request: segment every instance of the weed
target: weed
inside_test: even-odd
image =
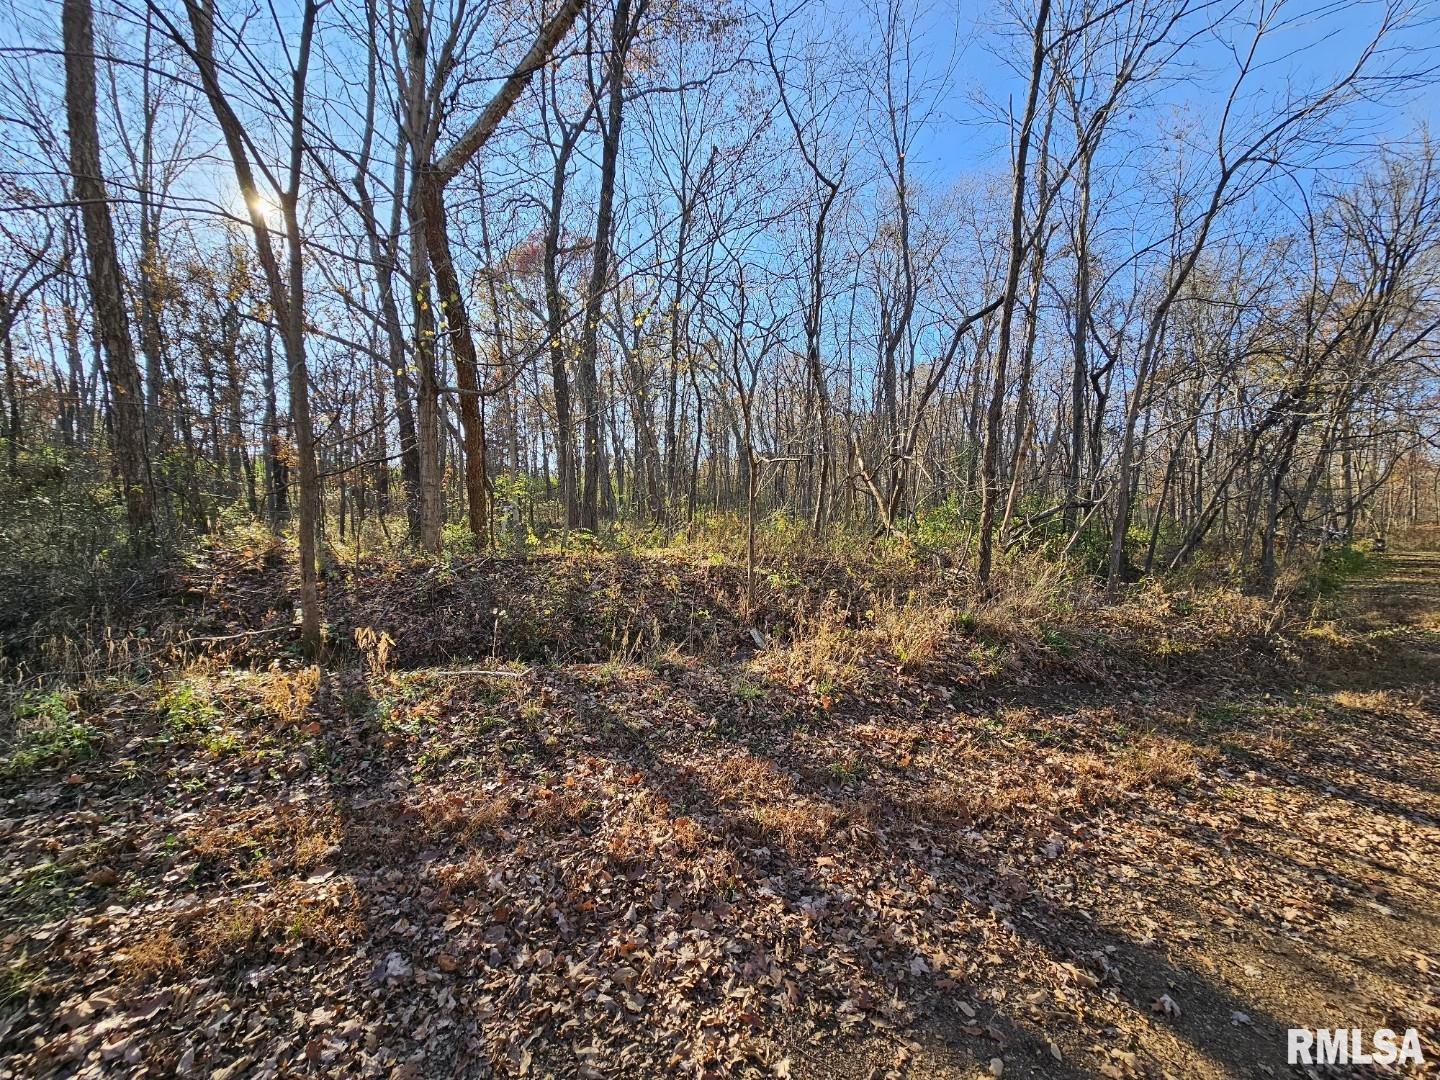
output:
[[[857,754],[853,754],[844,759],[832,762],[826,765],[823,770],[825,777],[832,781],[842,783],[865,778],[869,772],[868,764]]]
[[[5,908],[37,915],[55,915],[71,910],[75,901],[75,894],[80,883],[81,867],[70,861],[48,860],[22,870],[5,899]]]
[[[16,743],[4,765],[4,771],[13,775],[22,775],[83,760],[91,757],[100,739],[99,731],[80,717],[74,691],[57,691],[23,697],[14,710],[17,738]]]
[[[356,642],[364,657],[366,665],[372,677],[379,679],[386,677],[389,669],[391,654],[396,643],[388,633],[383,631],[378,632],[371,627],[360,627],[355,630],[354,634]]]
[[[1249,716],[1256,711],[1250,704],[1238,701],[1219,701],[1206,704],[1196,709],[1194,716],[1195,724],[1206,730],[1222,730],[1240,725]]]
[[[238,752],[241,747],[239,736],[232,729],[211,730],[204,734],[200,740],[200,746],[213,757],[219,758]]]
[[[277,665],[272,670],[270,677],[260,682],[260,699],[262,708],[282,726],[298,726],[305,717],[321,683],[321,672],[318,666],[307,666],[292,672],[282,671]]]
[[[763,685],[744,677],[739,677],[732,683],[731,690],[734,696],[740,701],[746,703],[754,703],[764,698],[766,691]]]
[[[424,751],[416,758],[415,773],[419,777],[439,768],[458,754],[458,748],[452,745],[443,745]]]
[[[212,727],[220,717],[220,711],[205,693],[194,682],[187,680],[175,684],[157,700],[157,707],[167,728],[175,734],[183,734],[206,730]]]
[[[24,960],[16,964],[0,969],[0,1008],[8,1009],[15,1003],[29,996],[33,988],[43,976],[43,971],[34,967]]]
[[[1044,645],[1063,656],[1069,656],[1074,653],[1075,647],[1063,633],[1056,629],[1048,627],[1041,631],[1041,640]]]
[[[616,685],[629,680],[643,677],[649,674],[647,670],[621,657],[612,657],[590,668],[590,676],[598,686]]]
[[[992,678],[999,675],[1005,669],[1005,657],[1000,647],[994,643],[984,642],[973,642],[966,651],[966,658],[981,678]]]

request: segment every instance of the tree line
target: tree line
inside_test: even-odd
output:
[[[913,536],[970,563],[982,589],[1005,552],[1036,545],[1084,563],[1110,588],[1220,550],[1266,585],[1291,554],[1327,536],[1436,519],[1440,498],[1436,333],[1440,325],[1440,176],[1429,132],[1404,117],[1431,84],[1434,18],[1418,0],[1363,3],[1333,27],[1334,5],[1280,0],[997,0],[983,5],[969,37],[909,0],[777,4],[772,0],[298,0],[277,7],[244,0],[37,0],[5,30],[0,73],[0,317],[8,542],[70,561],[115,546],[145,556],[240,516],[295,531],[305,642],[321,641],[320,571],[331,547],[375,533],[433,554],[450,545],[511,549],[554,532],[600,534],[620,523],[675,533],[722,513],[744,518],[753,575],[756,523],[768,520],[805,535]]]

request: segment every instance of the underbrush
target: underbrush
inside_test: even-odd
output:
[[[983,593],[968,573],[941,564],[906,537],[864,546],[838,535],[816,542],[802,522],[768,522],[753,604],[745,604],[745,571],[734,550],[736,531],[716,521],[659,547],[432,560],[369,557],[351,565],[330,564],[323,583],[328,648],[323,666],[367,669],[373,677],[445,664],[686,663],[691,656],[750,665],[758,680],[801,690],[824,706],[899,679],[982,683],[1028,671],[1095,680],[1122,665],[1198,665],[1261,640],[1273,621],[1271,603],[1215,583],[1147,581],[1108,601],[1090,578],[1034,549],[999,556],[988,592]],[[175,737],[225,746],[232,715],[263,715],[274,728],[304,726],[322,674],[301,659],[294,624],[294,574],[285,544],[261,528],[239,525],[192,549],[166,570],[166,592],[139,603],[122,620],[110,609],[92,611],[92,620],[45,640],[18,671],[41,685],[79,687],[114,676],[162,686],[155,708]],[[190,678],[195,663],[232,674],[223,687],[213,679]]]
[[[100,738],[100,732],[81,715],[76,695],[73,691],[55,690],[50,692],[26,695],[12,708],[13,743],[1,767],[7,773],[18,776],[83,760],[91,756]]]
[[[1373,571],[1380,559],[1372,542],[1363,541],[1327,548],[1318,554],[1305,569],[1310,584],[1314,590],[1323,595],[1332,594],[1349,581]]]

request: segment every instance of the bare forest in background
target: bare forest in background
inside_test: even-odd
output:
[[[1375,110],[1391,120],[1430,85],[1424,4],[1384,0],[1330,72],[1276,71],[1302,11],[1272,2],[1042,0],[994,7],[987,36],[943,51],[903,0],[862,3],[849,27],[812,4],[788,8],[645,0],[546,7],[307,0],[289,9],[70,0],[20,10],[4,62],[0,322],[4,337],[4,477],[0,492],[7,569],[23,586],[140,561],[246,519],[295,536],[306,641],[319,644],[324,564],[384,552],[500,551],[717,533],[778,531],[807,542],[909,544],[988,583],[997,560],[1035,549],[1116,589],[1212,557],[1263,588],[1298,551],[1437,517],[1436,330],[1440,323],[1440,182],[1435,145],[1422,125],[1376,142]],[[940,129],[1002,152],[940,187],[922,162]],[[963,66],[1008,71],[1004,101],[971,91],[967,125],[953,126]]]

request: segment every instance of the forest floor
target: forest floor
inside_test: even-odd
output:
[[[1150,592],[1120,615],[1100,606],[1017,630],[1033,612],[970,612],[814,571],[775,575],[760,609],[738,616],[734,568],[663,557],[372,569],[326,587],[333,635],[361,643],[322,672],[292,656],[286,569],[262,551],[199,559],[129,632],[82,687],[26,698],[0,785],[0,1075],[392,1076],[1284,1077],[1287,1027],[1417,1028],[1432,1063],[1440,1046],[1440,553],[1389,554],[1317,609],[1282,618],[1231,594]],[[783,598],[807,591],[817,601],[798,615]]]

